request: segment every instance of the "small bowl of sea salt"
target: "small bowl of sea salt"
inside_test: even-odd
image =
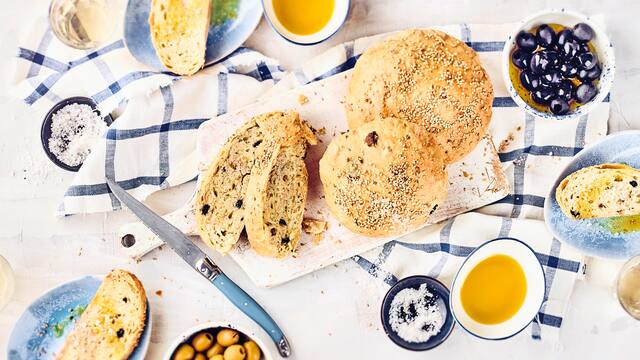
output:
[[[389,289],[382,302],[381,313],[382,324],[386,334],[395,344],[408,350],[419,351],[429,350],[439,345],[447,339],[454,327],[454,320],[449,308],[449,291],[445,285],[432,277],[418,275],[404,278]]]
[[[77,172],[91,151],[92,146],[102,137],[113,120],[110,115],[102,117],[97,109],[96,103],[92,99],[85,97],[72,97],[63,100],[52,107],[44,118],[41,129],[41,139],[44,151],[52,162],[65,170]]]

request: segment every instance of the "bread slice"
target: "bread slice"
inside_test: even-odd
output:
[[[210,0],[152,0],[149,19],[152,43],[160,60],[168,70],[179,75],[192,75],[204,66],[206,46],[210,17]]]
[[[300,238],[307,194],[308,176],[304,160],[308,143],[315,144],[317,140],[308,125],[298,119],[294,124],[298,127],[293,136],[275,145],[278,151],[270,153],[263,150],[258,155],[257,165],[249,181],[247,192],[247,214],[245,224],[248,238],[252,248],[260,255],[281,258],[295,252]]]
[[[581,169],[564,178],[556,190],[556,198],[564,214],[574,219],[581,219],[636,215],[640,215],[640,171],[623,164],[602,164]]]
[[[137,345],[145,327],[147,306],[147,300],[144,288],[136,276],[127,271],[115,269],[107,275],[66,340],[56,359],[108,359],[112,360],[127,359]]]
[[[295,141],[300,135],[300,121],[297,113],[272,112],[256,116],[251,119],[229,138],[208,169],[201,182],[196,201],[196,219],[198,231],[203,241],[221,253],[226,254],[232,249],[238,240],[245,225],[245,200],[247,189],[254,168],[258,152],[266,165],[267,159],[278,152],[280,144],[287,145]]]

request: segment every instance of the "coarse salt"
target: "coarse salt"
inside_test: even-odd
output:
[[[84,104],[73,103],[65,106],[53,114],[51,125],[51,136],[48,143],[49,149],[56,157],[60,161],[69,166],[76,166],[82,164],[89,154],[93,145],[101,136],[106,131],[107,126],[102,117],[88,105]]]
[[[393,298],[389,312],[389,322],[393,331],[401,338],[407,342],[416,343],[422,343],[427,341],[433,336],[438,334],[444,323],[444,319],[437,302],[437,298],[428,291],[426,284],[422,284],[418,289],[408,288],[399,291]]]

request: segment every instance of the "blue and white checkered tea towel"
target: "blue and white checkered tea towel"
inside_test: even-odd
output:
[[[239,50],[222,63],[204,70],[195,77],[180,79],[148,69],[134,61],[118,41],[96,52],[79,53],[65,49],[42,28],[20,51],[22,74],[27,77],[20,85],[20,95],[39,111],[44,111],[61,97],[84,94],[94,97],[103,111],[109,111],[124,101],[129,101],[124,112],[111,127],[104,140],[95,147],[64,197],[63,214],[102,211],[119,208],[120,204],[110,196],[102,179],[105,174],[113,175],[140,200],[156,190],[188,181],[196,176],[195,129],[204,119],[250,102],[261,95],[285,90],[327,77],[352,68],[363,49],[387,35],[358,39],[333,48],[285,76],[274,61],[248,50]],[[504,40],[515,24],[489,25],[470,25],[464,24],[439,28],[466,42],[477,51],[493,83],[495,92],[494,113],[490,129],[512,189],[511,194],[495,204],[420,231],[353,258],[356,263],[381,282],[391,285],[399,279],[412,274],[429,274],[449,283],[463,258],[479,244],[498,236],[513,236],[525,241],[535,250],[546,272],[547,300],[535,322],[519,336],[531,336],[535,338],[556,339],[564,311],[575,281],[583,270],[582,255],[566,247],[548,233],[541,219],[544,199],[557,173],[584,146],[606,135],[609,110],[608,100],[587,116],[574,120],[558,121],[540,119],[524,114],[508,96],[500,71],[500,54]]]
[[[149,194],[164,188],[181,184],[195,178],[197,174],[197,160],[195,156],[196,130],[203,121],[227,111],[253,102],[274,84],[284,73],[276,61],[247,48],[240,48],[220,62],[203,70],[195,76],[182,78],[165,72],[156,71],[136,61],[125,47],[122,40],[116,40],[96,50],[86,51],[72,49],[62,44],[51,32],[45,18],[36,23],[18,50],[16,72],[18,83],[16,92],[31,108],[30,114],[34,121],[41,121],[48,110],[57,102],[70,96],[89,96],[96,102],[102,114],[110,113],[121,105],[124,110],[109,128],[103,140],[97,143],[67,190],[58,211],[60,215],[109,211],[120,208],[120,203],[109,191],[104,181],[105,175],[114,177],[138,199],[145,199]]]
[[[437,28],[463,40],[477,52],[493,83],[495,94],[490,130],[511,188],[511,194],[496,203],[424,229],[353,258],[356,263],[370,274],[389,285],[408,275],[424,274],[436,277],[449,285],[465,257],[477,246],[496,237],[514,237],[524,241],[534,249],[544,269],[546,278],[546,300],[536,320],[518,336],[530,336],[535,339],[557,340],[565,309],[576,279],[582,276],[584,271],[583,256],[576,250],[563,245],[548,232],[543,220],[544,200],[557,175],[573,156],[588,144],[606,136],[609,113],[609,98],[588,115],[574,120],[559,121],[536,118],[519,109],[509,96],[502,77],[500,62],[504,41],[517,24],[485,25],[462,24]],[[289,89],[351,69],[364,49],[390,34],[382,34],[348,42],[330,49],[283,78],[271,91],[275,92]]]

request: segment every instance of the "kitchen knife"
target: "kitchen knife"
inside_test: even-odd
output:
[[[290,345],[284,334],[275,322],[259,304],[224,274],[216,264],[182,232],[130,195],[114,181],[107,178],[106,181],[113,194],[123,203],[152,231],[161,239],[186,262],[220,290],[232,303],[264,329],[275,343],[277,349],[282,357],[289,357],[291,353]]]

